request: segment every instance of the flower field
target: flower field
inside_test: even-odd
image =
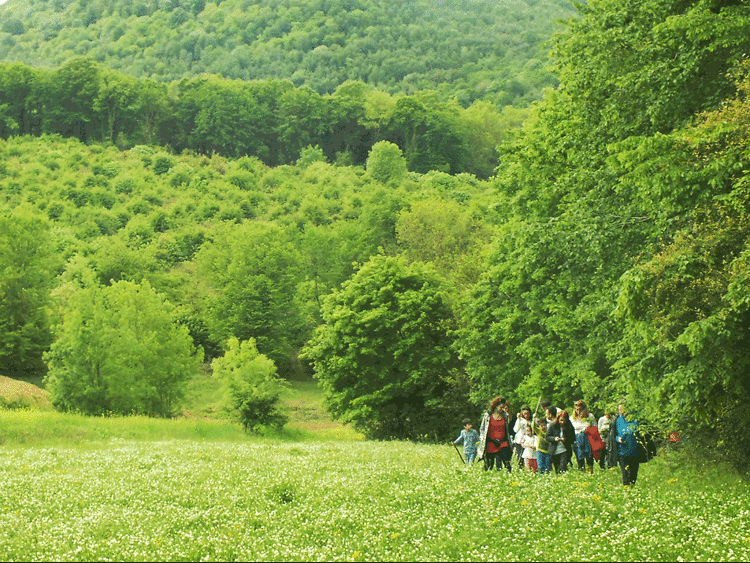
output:
[[[638,485],[629,491],[620,486],[619,472],[598,470],[593,476],[574,471],[560,477],[501,472],[486,474],[477,466],[465,471],[452,448],[405,443],[331,442],[282,443],[268,439],[252,443],[182,440],[147,442],[116,439],[68,447],[0,446],[0,560],[462,560],[625,561],[629,560],[750,561],[750,485],[735,476],[703,473],[671,456],[662,456],[642,467]]]

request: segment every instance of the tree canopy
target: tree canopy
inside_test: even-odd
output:
[[[412,94],[421,90],[439,90],[445,98],[455,96],[465,107],[477,100],[488,100],[499,105],[525,105],[540,97],[543,88],[557,83],[547,66],[545,42],[556,28],[557,21],[574,13],[565,0],[527,0],[512,2],[469,0],[454,3],[425,0],[226,0],[155,1],[95,0],[14,0],[0,7],[0,60],[56,68],[72,57],[85,55],[111,68],[139,78],[147,77],[166,82],[207,73],[242,80],[284,79],[309,87],[319,94],[329,94],[346,81],[360,81],[393,94]]]

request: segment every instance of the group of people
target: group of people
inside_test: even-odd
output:
[[[497,397],[491,403],[480,424],[479,433],[475,430],[470,419],[463,420],[464,427],[454,445],[463,444],[465,463],[471,464],[475,461],[484,461],[484,471],[504,469],[511,473],[514,460],[519,468],[541,474],[566,472],[575,454],[578,470],[593,473],[596,460],[602,469],[619,465],[622,472],[623,485],[630,486],[636,484],[640,463],[647,460],[639,433],[639,422],[628,414],[624,402],[618,406],[618,413],[606,412],[597,420],[582,399],[575,403],[572,415],[566,410],[557,408],[548,401],[540,403],[535,413],[525,404],[515,416],[505,397]]]

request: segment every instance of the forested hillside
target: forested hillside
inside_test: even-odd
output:
[[[462,0],[454,2],[423,0],[160,0],[10,0],[0,8],[0,59],[48,68],[59,66],[72,57],[86,55],[110,68],[135,76],[171,81],[207,72],[233,79],[289,79],[297,86],[306,85],[320,94],[330,93],[347,80],[361,81],[386,92],[411,94],[423,90],[438,90],[445,97],[454,96],[464,108],[480,98],[501,105],[524,105],[540,97],[543,88],[557,83],[547,66],[545,42],[551,35],[558,19],[569,17],[574,11],[567,0]]]
[[[314,374],[326,390],[330,411],[374,438],[440,439],[466,414],[476,415],[488,398],[503,393],[517,404],[545,396],[566,407],[579,397],[600,409],[622,399],[658,430],[676,429],[696,439],[707,434],[732,457],[749,459],[750,366],[746,352],[750,343],[750,149],[750,5],[734,0],[598,0],[587,3],[553,44],[553,58],[560,85],[531,108],[520,134],[504,138],[492,169],[490,147],[504,130],[470,126],[510,118],[489,103],[464,107],[428,92],[392,95],[363,83],[345,83],[329,95],[277,80],[247,82],[217,77],[186,78],[168,85],[111,70],[89,58],[75,58],[52,70],[5,63],[0,76],[20,96],[1,99],[0,186],[4,203],[0,228],[0,354],[6,374],[46,373],[53,402],[67,410],[174,413],[184,376],[231,349],[235,357],[270,358],[284,377]],[[149,99],[167,101],[158,114],[149,113]]]

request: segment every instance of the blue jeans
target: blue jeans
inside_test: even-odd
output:
[[[552,457],[550,454],[539,451],[537,451],[538,474],[543,474],[550,473],[552,465]]]
[[[576,456],[578,468],[580,470],[584,470],[586,464],[593,467],[593,453],[587,436],[584,431],[576,436],[576,441],[574,445],[574,449]]]
[[[464,450],[465,460],[467,465],[468,465],[472,464],[475,460],[477,455],[477,450],[476,448],[472,450]]]

